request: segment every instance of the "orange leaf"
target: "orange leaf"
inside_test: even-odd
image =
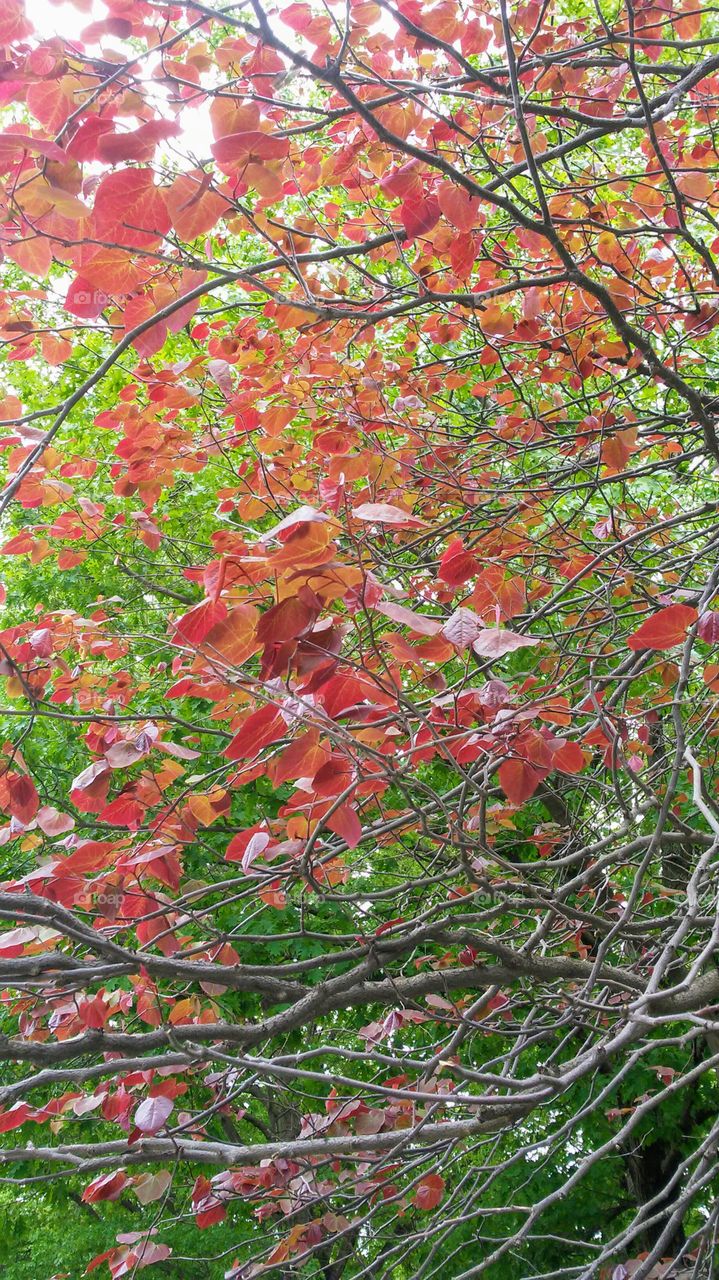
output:
[[[458,230],[462,232],[468,232],[472,230],[476,223],[479,198],[471,196],[463,189],[448,182],[442,184],[439,189],[437,195],[439,207],[445,218]]]
[[[261,647],[255,635],[255,631],[260,614],[254,606],[249,604],[242,604],[229,609],[227,616],[213,626],[205,635],[202,642],[203,650],[211,659],[219,657],[231,666],[240,666]]]
[[[200,171],[195,171],[177,177],[166,193],[166,202],[170,218],[174,229],[183,240],[193,240],[211,230],[228,207],[226,201],[212,191],[207,189],[207,176]]]
[[[601,453],[601,460],[610,473],[621,472],[626,466],[630,458],[637,448],[637,427],[630,427],[618,432],[603,443]]]

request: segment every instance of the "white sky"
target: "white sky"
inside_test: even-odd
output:
[[[89,12],[81,12],[75,5],[68,3],[55,4],[45,0],[30,0],[27,9],[29,19],[35,26],[37,31],[44,36],[60,35],[66,38],[78,38],[82,30],[95,20],[107,12],[102,5],[94,4]]]
[[[93,22],[108,17],[107,7],[96,0],[91,1],[86,11],[82,11],[72,3],[54,3],[49,0],[26,0],[26,7],[29,20],[33,23],[37,32],[44,36],[60,35],[65,38],[79,38],[83,30]],[[288,41],[292,42],[294,33],[277,18],[273,16],[272,23]],[[110,36],[103,36],[102,44],[110,47],[117,45],[121,50],[122,44],[117,42]],[[276,7],[281,11],[283,6],[289,5],[294,0],[279,0]]]

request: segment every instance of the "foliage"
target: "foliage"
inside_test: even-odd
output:
[[[716,327],[719,316],[716,14],[687,0],[576,0],[296,3],[104,0],[76,38],[34,31],[32,7],[5,0],[0,15],[3,492],[0,735],[0,1199],[10,1222],[0,1259],[7,1280],[98,1274],[337,1280],[710,1277],[715,1266],[718,1201],[717,757],[719,670]]]

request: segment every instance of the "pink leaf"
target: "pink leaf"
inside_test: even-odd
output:
[[[173,1109],[174,1104],[172,1100],[162,1095],[152,1095],[144,1100],[138,1107],[133,1117],[135,1126],[143,1132],[154,1133],[163,1127]]]

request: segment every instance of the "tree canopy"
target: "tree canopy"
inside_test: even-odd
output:
[[[49,33],[23,0],[3,0],[0,12],[0,419],[4,489],[0,501],[0,1206],[10,1225],[0,1247],[0,1270],[10,1280],[97,1275],[290,1280],[709,1280],[719,1260],[719,917],[718,913],[719,471],[719,17],[696,0],[320,0],[267,6],[263,1],[78,0],[78,36]]]

